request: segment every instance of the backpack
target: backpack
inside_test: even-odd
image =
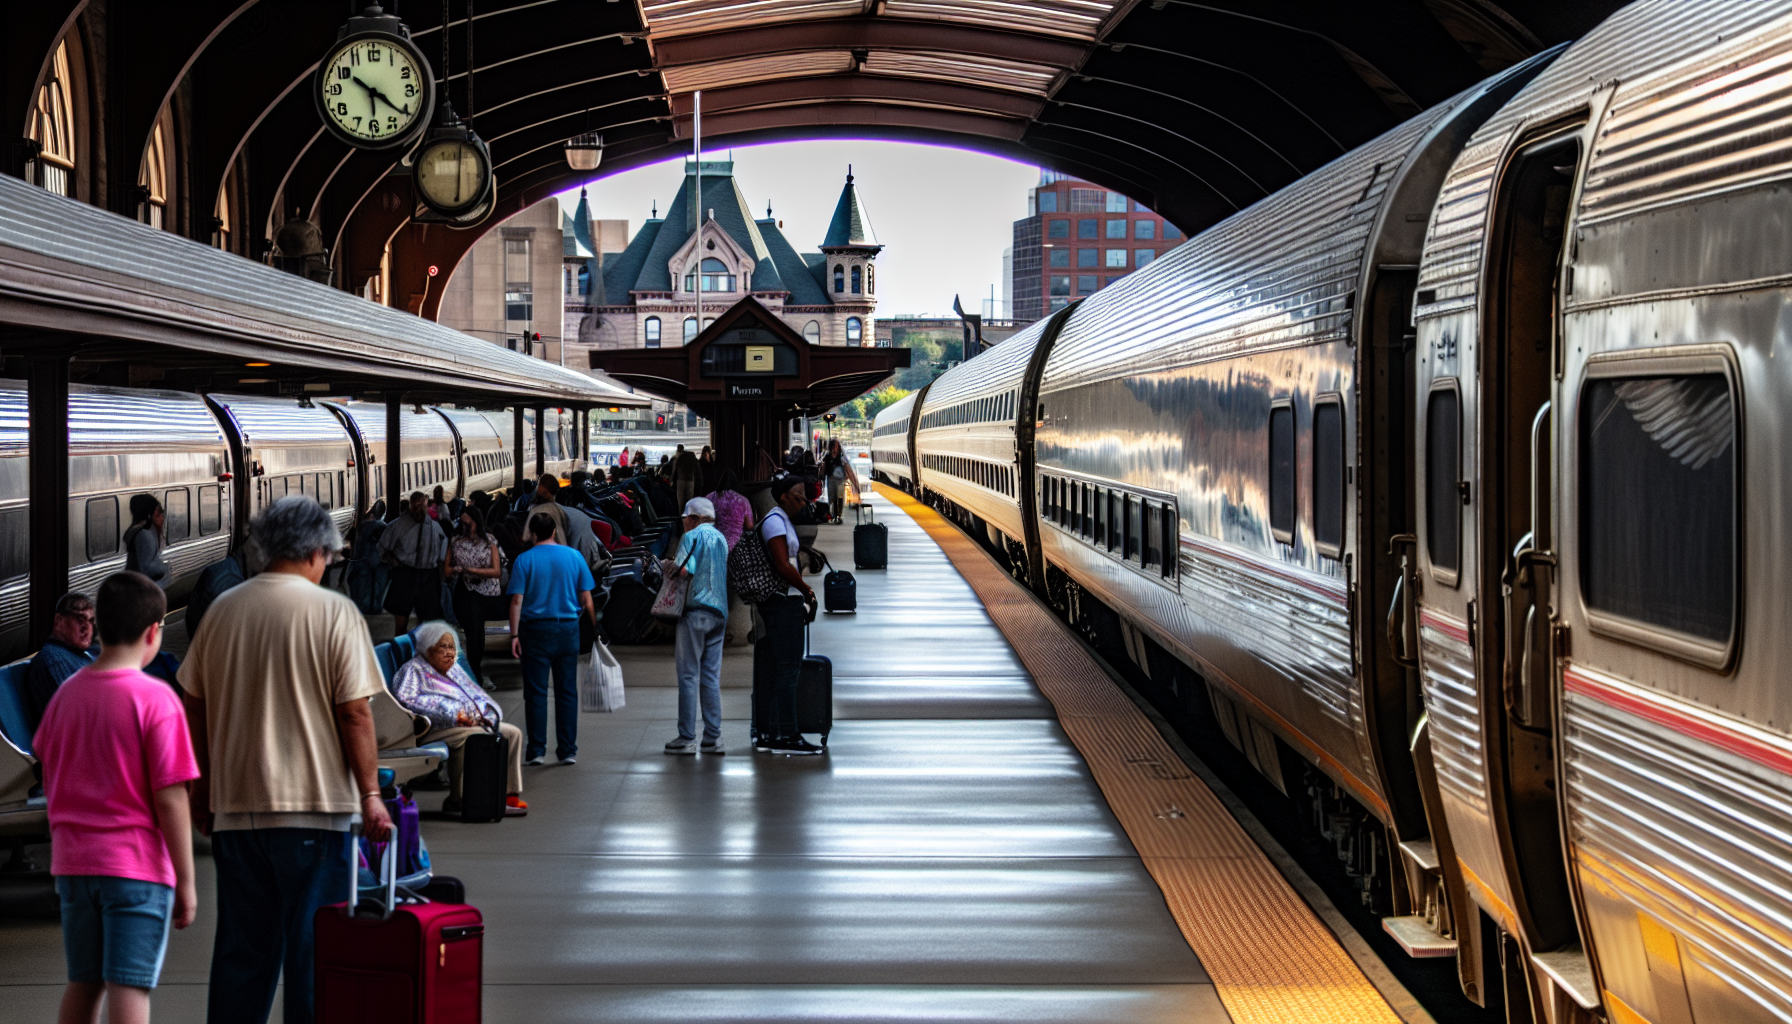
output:
[[[773,568],[768,548],[758,527],[745,531],[728,556],[727,571],[729,582],[742,601],[749,604],[758,604],[769,598],[783,596],[789,585]]]

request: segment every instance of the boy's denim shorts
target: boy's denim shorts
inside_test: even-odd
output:
[[[61,903],[61,918],[69,981],[76,983],[112,983],[150,989],[157,985],[167,945],[173,909],[173,888],[162,884],[119,877],[92,875],[58,877],[56,881]]]

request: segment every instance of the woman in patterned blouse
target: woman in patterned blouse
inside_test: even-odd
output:
[[[445,622],[433,621],[419,626],[413,634],[417,654],[398,669],[393,681],[395,696],[407,709],[428,719],[431,727],[419,743],[445,742],[450,749],[451,795],[442,810],[452,813],[459,812],[463,765],[462,750],[467,737],[496,728],[508,744],[507,816],[526,815],[527,805],[521,798],[523,738],[520,728],[502,720],[502,710],[483,688],[471,679],[457,662],[458,640],[455,630]]]

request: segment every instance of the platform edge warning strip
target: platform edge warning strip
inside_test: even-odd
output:
[[[1200,961],[1236,1024],[1283,1024],[1312,1021],[1395,1024],[1401,1020],[1308,905],[1253,842],[1209,787],[1191,772],[1154,727],[1066,628],[954,525],[903,492],[879,483],[876,491],[907,513],[939,546],[979,598],[1055,712],[1161,892],[1180,931]]]

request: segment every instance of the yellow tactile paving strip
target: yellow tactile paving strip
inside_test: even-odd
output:
[[[1204,966],[1236,1024],[1396,1023],[1400,1020],[1319,919],[1244,832],[1211,790],[1192,774],[1144,716],[1056,620],[957,528],[906,494],[879,483],[877,491],[910,515],[939,545],[980,598],[1042,692],[1054,705],[1062,727],[1085,759],[1099,787],[1161,890],[1180,930]]]

